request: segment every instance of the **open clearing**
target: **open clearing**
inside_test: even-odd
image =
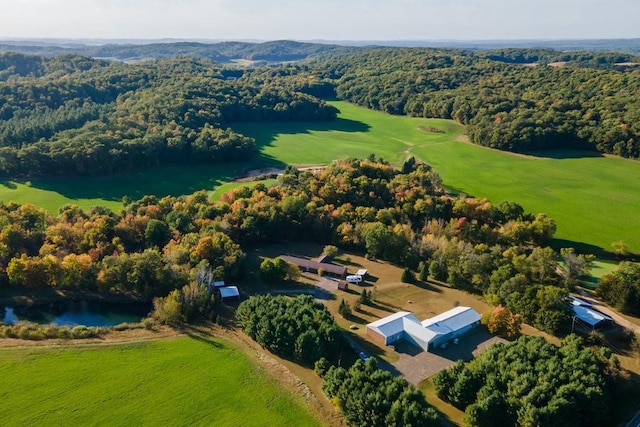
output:
[[[284,168],[286,164],[306,165],[327,163],[337,158],[352,156],[364,157],[372,153],[389,161],[398,164],[411,154],[433,165],[450,191],[486,198],[496,203],[506,200],[517,201],[529,212],[543,212],[556,220],[558,226],[556,247],[577,246],[584,251],[596,253],[603,249],[610,250],[612,241],[624,241],[632,252],[640,252],[640,192],[640,161],[611,157],[594,157],[589,153],[561,151],[543,153],[541,157],[516,155],[473,145],[463,140],[463,127],[449,120],[421,119],[387,115],[342,102],[331,102],[342,111],[336,121],[325,123],[242,123],[234,125],[234,129],[256,138],[259,154],[249,163],[171,166],[133,174],[109,177],[32,179],[28,184],[11,181],[0,182],[0,201],[34,202],[53,212],[66,203],[74,203],[86,208],[100,203],[118,211],[123,195],[136,198],[145,194],[166,195],[180,195],[203,189],[212,190],[249,170],[264,167]],[[439,128],[446,133],[426,132],[419,127]]]
[[[0,349],[0,409],[3,425],[241,425],[245,426],[282,425],[322,425],[303,405],[301,399],[288,392],[258,365],[252,362],[232,344],[224,340],[182,337],[148,342],[85,346],[12,348]]]

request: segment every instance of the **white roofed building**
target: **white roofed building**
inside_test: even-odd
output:
[[[376,342],[386,345],[392,344],[400,339],[404,339],[427,351],[464,334],[480,324],[480,315],[470,307],[457,307],[453,309],[434,317],[420,322],[415,315],[409,312],[398,312],[367,325],[367,334]]]
[[[238,288],[235,286],[224,286],[226,287],[221,287],[217,288],[220,294],[221,299],[223,300],[231,298],[239,298],[240,294]]]

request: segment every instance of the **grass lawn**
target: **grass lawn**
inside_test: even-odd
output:
[[[0,200],[36,203],[55,213],[64,203],[74,203],[86,208],[96,204],[102,204],[117,210],[124,195],[134,198],[147,194],[163,195],[180,195],[203,189],[211,190],[248,170],[266,167],[282,168],[287,164],[306,165],[325,164],[337,158],[352,156],[364,157],[372,153],[397,165],[412,154],[435,166],[449,191],[487,198],[496,203],[506,200],[516,201],[532,212],[543,212],[556,220],[558,226],[556,247],[577,246],[584,251],[597,253],[603,249],[609,250],[612,242],[622,240],[632,252],[640,252],[640,214],[640,162],[622,158],[586,156],[582,153],[560,152],[546,153],[540,157],[515,155],[474,145],[464,141],[463,127],[451,121],[393,116],[337,101],[331,103],[342,111],[336,121],[324,123],[293,122],[281,123],[237,123],[232,127],[256,139],[259,153],[250,163],[227,163],[220,165],[193,165],[164,167],[140,173],[109,177],[33,179],[28,183],[9,181],[0,182]],[[419,128],[424,126],[442,129],[445,133],[428,132]]]
[[[42,207],[55,214],[62,205],[75,204],[86,209],[96,205],[102,205],[116,211],[121,210],[123,195],[136,199],[148,194],[160,196],[189,194],[203,189],[212,190],[251,168],[251,164],[241,163],[226,163],[220,164],[172,165],[135,173],[103,177],[34,178],[28,181],[0,181],[0,200],[7,202],[11,200],[20,203],[32,203]]]
[[[298,397],[293,396],[260,368],[252,364],[245,354],[228,342],[217,339],[194,339],[185,337],[139,343],[57,348],[53,347],[9,348],[0,349],[0,409],[3,425],[217,425],[221,426],[306,425],[321,425],[303,405]]]

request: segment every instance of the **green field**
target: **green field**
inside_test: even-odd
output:
[[[463,128],[452,121],[422,119],[393,116],[365,109],[343,102],[333,102],[341,111],[338,120],[328,123],[240,123],[233,128],[257,139],[259,153],[253,162],[236,164],[172,166],[141,173],[111,177],[38,179],[26,184],[11,181],[0,183],[0,200],[36,203],[55,213],[64,203],[74,203],[86,208],[95,204],[104,204],[117,211],[121,206],[121,198],[125,195],[135,198],[145,194],[168,195],[187,194],[200,189],[212,190],[245,171],[268,166],[283,168],[286,164],[307,165],[323,164],[337,158],[352,156],[364,157],[371,153],[397,164],[412,154],[435,166],[449,191],[487,198],[496,203],[506,200],[516,201],[532,212],[544,212],[556,220],[558,226],[556,246],[577,246],[586,251],[596,253],[603,249],[609,250],[612,242],[622,240],[633,252],[640,252],[640,174],[640,162],[621,158],[591,157],[575,152],[554,152],[552,157],[521,156],[472,145],[462,140]],[[419,130],[420,125],[436,127],[446,131],[442,134]]]
[[[3,425],[11,426],[94,425],[176,425],[259,426],[272,425],[311,426],[320,424],[301,404],[299,400],[284,389],[272,378],[251,364],[245,355],[229,343],[216,339],[177,338],[133,344],[57,348],[53,347],[12,348],[0,349],[0,411]]]
[[[185,166],[166,166],[142,172],[104,177],[44,178],[37,178],[27,181],[0,181],[0,200],[7,202],[11,200],[20,203],[33,203],[44,208],[53,213],[57,213],[58,209],[65,204],[75,204],[85,209],[97,205],[102,205],[116,211],[122,208],[122,197],[127,196],[136,199],[148,194],[152,194],[160,196],[189,194],[202,189],[211,190],[229,181],[251,167],[253,165],[238,163],[225,163],[223,164],[200,164]]]

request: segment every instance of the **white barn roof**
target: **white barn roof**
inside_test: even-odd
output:
[[[425,320],[421,322],[423,327],[432,331],[437,334],[445,334],[458,331],[480,320],[480,314],[470,307],[463,307],[459,306],[431,318]]]
[[[581,299],[576,297],[570,296],[569,298],[572,305],[575,306],[592,307],[592,304],[589,303]]]
[[[368,270],[366,269],[359,269],[355,274],[363,277],[367,275]]]
[[[227,287],[222,287],[218,288],[222,299],[227,298],[235,297],[239,297],[239,291],[237,287],[235,286],[225,286]]]
[[[367,327],[376,331],[386,337],[390,337],[403,331],[404,329],[405,320],[409,323],[411,322],[419,324],[419,321],[412,312],[401,311],[378,320],[367,325]]]

